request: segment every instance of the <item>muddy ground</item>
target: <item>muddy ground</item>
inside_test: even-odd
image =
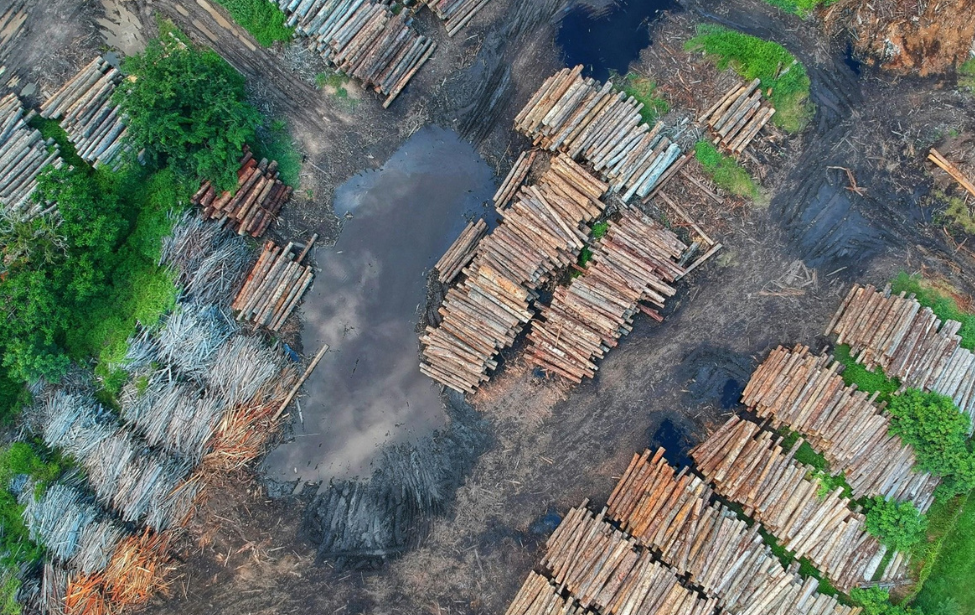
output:
[[[146,610],[154,614],[253,613],[501,613],[535,563],[554,517],[587,498],[601,506],[632,453],[653,444],[662,424],[667,446],[693,444],[734,408],[727,402],[768,350],[778,344],[824,346],[823,329],[851,280],[881,284],[901,270],[934,272],[947,277],[963,294],[975,291],[973,256],[965,243],[942,226],[924,158],[928,146],[948,140],[963,151],[965,140],[946,136],[975,134],[973,101],[937,78],[893,78],[868,70],[858,79],[842,60],[846,41],[822,36],[816,23],[782,14],[758,0],[684,1],[683,9],[654,24],[653,44],[633,66],[657,80],[675,107],[687,114],[702,108],[728,78],[681,48],[698,22],[715,21],[781,42],[808,66],[818,111],[809,129],[795,138],[772,131],[745,162],[766,190],[758,206],[727,199],[721,207],[681,180],[668,188],[726,249],[682,283],[661,324],[639,318],[633,332],[601,365],[597,379],[577,387],[537,377],[511,348],[494,380],[467,401],[448,395],[452,426],[416,449],[391,453],[390,470],[365,487],[357,481],[335,485],[326,495],[363,493],[379,526],[396,506],[403,510],[400,543],[378,540],[370,557],[367,539],[349,540],[351,552],[319,552],[335,525],[374,537],[373,531],[330,516],[329,501],[307,495],[272,500],[261,477],[241,474],[212,489],[183,545],[169,598],[158,598]],[[438,39],[439,49],[391,109],[384,111],[372,93],[353,91],[355,106],[315,89],[313,76],[322,69],[308,53],[255,47],[234,25],[219,20],[203,0],[132,0],[124,3],[148,30],[157,13],[172,19],[196,40],[211,45],[246,75],[255,101],[268,116],[287,119],[295,141],[306,157],[301,187],[274,233],[290,238],[315,231],[334,239],[340,226],[329,201],[333,188],[361,169],[379,167],[407,136],[428,122],[451,128],[473,141],[501,177],[527,142],[509,128],[515,113],[544,78],[562,66],[554,26],[565,2],[496,0],[456,39],[447,39],[437,20],[422,12],[417,27]],[[79,44],[48,50],[51,66],[76,65],[100,47],[83,27],[74,35]],[[398,488],[396,469],[404,457],[427,469],[427,481],[411,491]],[[65,11],[76,5],[93,28],[107,16],[100,3],[57,0],[45,4]],[[21,58],[43,40],[43,28],[34,27],[22,40]],[[22,78],[53,87],[33,67],[21,65]],[[428,506],[406,506],[435,489]]]

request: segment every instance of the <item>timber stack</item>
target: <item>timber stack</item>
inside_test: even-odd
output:
[[[856,499],[879,495],[899,502],[910,501],[922,514],[931,506],[939,480],[936,476],[915,471],[916,458],[913,448],[898,437],[889,434],[890,421],[875,396],[846,386],[841,375],[842,365],[825,355],[815,357],[806,346],[798,345],[791,350],[778,346],[756,370],[744,390],[742,401],[762,418],[768,418],[775,429],[785,426],[803,436],[815,450],[824,455],[832,472],[843,473]]]
[[[963,188],[975,197],[975,184],[967,177],[962,173],[960,169],[946,158],[937,150],[933,148],[929,151],[928,159],[943,170]]]
[[[662,615],[712,615],[717,607],[717,601],[685,587],[672,569],[655,560],[651,552],[637,546],[635,540],[615,528],[604,519],[604,514],[595,515],[583,506],[570,510],[546,543],[546,553],[542,560],[543,567],[548,570],[555,584],[566,589],[584,608],[592,608],[606,614],[641,612]]]
[[[453,36],[471,21],[478,11],[486,5],[490,0],[421,0],[421,2],[431,9],[437,17],[443,21],[449,37]]]
[[[714,485],[718,493],[742,505],[747,515],[753,516],[780,540],[780,544],[800,558],[805,557],[830,578],[838,589],[848,593],[851,589],[871,582],[876,572],[882,583],[904,578],[907,561],[903,553],[895,554],[888,565],[879,570],[888,549],[867,532],[864,515],[851,509],[852,501],[844,497],[842,486],[820,498],[821,485],[817,480],[807,478],[814,469],[798,462],[793,458],[803,440],[798,440],[789,452],[779,446],[781,440],[751,421],[733,417],[705,442],[692,449],[691,454],[699,471]]]
[[[266,242],[262,253],[231,306],[237,313],[237,319],[243,321],[266,327],[273,332],[277,332],[300,301],[303,295],[313,281],[313,268],[309,265],[301,265],[314,240],[311,240],[305,247],[296,259],[293,253],[294,243],[287,244],[283,249],[270,241]]]
[[[817,593],[818,581],[811,577],[803,579],[796,571],[797,563],[786,570],[759,533],[761,524],[749,525],[720,503],[711,503],[713,492],[700,478],[683,469],[678,472],[667,463],[662,448],[654,453],[648,450],[634,457],[611,495],[607,505],[607,516],[620,524],[621,529],[633,536],[640,545],[659,552],[663,561],[709,595],[717,597],[722,607],[733,613],[802,613],[806,615],[856,615],[860,609],[839,604],[833,597]]]
[[[698,120],[702,124],[706,125],[713,135],[713,143],[735,155],[741,154],[775,113],[775,109],[765,101],[759,88],[761,80],[757,78],[747,85],[735,86],[705,112]]]
[[[443,318],[438,328],[428,327],[421,340],[423,357],[420,370],[435,380],[460,392],[473,392],[497,365],[493,357],[502,349],[511,345],[523,326],[532,318],[531,304],[534,300],[536,289],[548,279],[556,269],[567,267],[576,261],[589,232],[587,225],[597,218],[605,206],[599,199],[607,188],[565,155],[553,157],[550,166],[535,185],[522,187],[511,206],[500,213],[503,219],[498,227],[479,242],[473,261],[463,271],[465,278],[461,284],[449,290],[440,311]]]
[[[652,128],[644,122],[640,113],[643,104],[621,92],[614,92],[612,82],[601,84],[592,79],[582,79],[582,65],[570,69],[564,69],[548,79],[534,95],[515,119],[515,128],[530,137],[537,146],[550,151],[563,151],[575,160],[584,159],[608,181],[612,191],[621,193],[626,202],[634,195],[646,197],[681,154],[680,147],[662,134],[664,126],[660,121]]]
[[[342,72],[385,96],[384,108],[390,105],[422,66],[433,54],[437,44],[431,39],[418,34],[409,23],[409,11],[403,10],[396,15],[388,5],[372,0],[273,0],[288,16],[287,25],[295,27],[298,33],[313,39],[316,52]]]
[[[16,211],[31,215],[41,210],[40,206],[32,202],[31,197],[37,185],[37,178],[43,169],[49,165],[60,167],[62,163],[57,146],[53,139],[45,140],[41,133],[27,124],[35,112],[26,112],[17,96],[12,93],[0,98],[0,204],[4,211]]]
[[[455,241],[435,265],[438,275],[438,280],[443,284],[449,284],[473,258],[478,242],[485,236],[487,229],[487,223],[481,218],[475,223],[469,222]]]
[[[960,346],[961,338],[958,334],[962,324],[953,320],[941,321],[930,308],[922,306],[913,295],[893,295],[889,285],[881,291],[872,286],[853,285],[826,330],[826,335],[837,335],[836,344],[848,344],[856,361],[869,369],[879,366],[887,376],[899,378],[903,387],[927,390],[951,397],[957,407],[971,419],[975,419],[975,354]]]
[[[99,56],[84,68],[57,92],[40,106],[40,117],[58,120],[82,159],[96,167],[107,164],[116,169],[122,162],[114,160],[125,146],[126,126],[117,106],[111,99],[122,78],[121,72]]]
[[[555,291],[550,305],[541,307],[541,319],[533,323],[529,336],[528,356],[532,363],[579,384],[584,377],[593,378],[598,368],[595,361],[618,344],[618,339],[631,331],[634,316],[641,311],[658,320],[663,320],[657,311],[640,304],[645,301],[661,309],[666,299],[677,292],[671,284],[685,272],[676,262],[687,248],[672,232],[635,209],[626,209],[618,222],[610,221],[605,235],[594,248],[589,266],[567,286],[560,286]]]
[[[277,162],[264,159],[257,161],[250,150],[246,147],[237,175],[237,186],[235,190],[218,192],[211,182],[204,182],[192,198],[191,203],[201,206],[205,217],[228,224],[240,235],[248,234],[254,237],[261,237],[293,193],[293,189],[283,183],[279,177]]]
[[[530,150],[521,153],[510,171],[494,195],[493,200],[496,209],[501,210],[505,208],[521,187],[531,169],[537,155],[537,150]]]
[[[504,615],[584,615],[595,614],[591,610],[583,608],[570,597],[563,597],[559,588],[551,580],[540,574],[531,571],[527,579],[506,611]]]

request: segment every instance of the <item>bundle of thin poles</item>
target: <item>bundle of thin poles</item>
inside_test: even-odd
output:
[[[190,214],[185,214],[174,225],[172,235],[164,239],[160,262],[173,268],[176,273],[176,283],[182,290],[182,301],[191,301],[201,304],[229,305],[239,286],[252,257],[245,239],[230,231]]]
[[[32,128],[27,124],[34,112],[27,113],[16,95],[11,93],[0,99],[0,207],[5,211],[16,211],[31,215],[41,210],[41,206],[32,202],[31,197],[37,185],[37,177],[44,168],[49,165],[60,167],[62,163],[57,144],[51,139],[45,140],[39,131]]]
[[[421,0],[421,2],[430,8],[438,18],[443,21],[449,37],[453,36],[462,29],[470,22],[480,9],[484,7],[490,0]]]

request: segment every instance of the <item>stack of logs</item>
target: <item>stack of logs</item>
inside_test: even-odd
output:
[[[496,209],[501,210],[505,208],[524,182],[537,156],[537,150],[530,150],[522,152],[503,182],[494,195],[493,200]]]
[[[302,261],[309,251],[316,237],[313,237],[295,260],[293,253],[294,244],[290,243],[283,249],[270,241],[266,242],[262,253],[234,301],[231,308],[237,312],[237,320],[249,322],[259,326],[265,326],[272,331],[277,332],[300,301],[304,293],[313,282],[313,268],[309,265],[301,265]]]
[[[100,56],[84,68],[56,93],[40,106],[40,115],[45,118],[58,119],[82,159],[96,167],[105,164],[111,165],[115,157],[124,147],[126,127],[117,107],[112,101],[112,96],[122,77],[120,72]]]
[[[698,121],[707,125],[713,135],[713,142],[736,156],[742,152],[775,113],[775,109],[763,99],[762,93],[759,89],[760,79],[757,78],[749,84],[734,87],[730,90],[701,116]]]
[[[785,426],[807,438],[811,446],[824,455],[834,473],[843,473],[856,499],[880,495],[888,499],[911,502],[923,513],[929,508],[939,481],[937,477],[913,470],[916,460],[913,448],[889,433],[889,418],[875,402],[876,394],[872,396],[845,385],[840,373],[842,366],[827,356],[813,356],[806,347],[799,345],[791,351],[780,346],[757,368],[743,393],[743,402],[754,410],[759,417],[769,418],[775,428]]]
[[[964,175],[961,170],[946,158],[937,150],[933,148],[929,152],[928,159],[943,170],[963,188],[975,197],[975,184]]]
[[[676,263],[687,247],[673,233],[635,209],[626,209],[618,222],[609,222],[608,232],[593,249],[590,265],[568,286],[556,288],[551,305],[541,309],[542,318],[532,325],[527,353],[531,362],[577,383],[585,377],[593,378],[597,369],[595,358],[602,358],[609,349],[617,345],[617,340],[631,330],[633,318],[640,310],[658,320],[663,320],[657,311],[640,304],[645,301],[662,308],[665,300],[676,292],[671,283],[685,271]]]
[[[469,23],[476,13],[491,0],[420,0],[427,6],[443,21],[449,37],[453,36]]]
[[[386,96],[383,106],[388,107],[435,50],[436,44],[433,40],[419,34],[409,25],[409,11],[403,10],[396,15],[388,5],[370,0],[273,0],[289,17],[287,24],[295,27],[299,33],[315,40],[314,46],[324,59],[346,74],[362,81],[365,85]]]
[[[57,146],[52,140],[46,142],[40,132],[32,128],[27,124],[33,113],[27,114],[15,94],[10,94],[0,99],[0,205],[4,211],[21,211],[30,215],[42,209],[31,201],[31,196],[37,184],[37,177],[48,164],[58,167],[62,165]]]
[[[440,310],[443,320],[438,328],[428,327],[421,340],[423,356],[421,371],[441,383],[461,392],[473,392],[495,367],[494,354],[513,343],[521,328],[533,317],[529,307],[534,291],[557,269],[575,262],[590,231],[586,225],[600,214],[604,206],[599,200],[607,187],[565,156],[552,158],[550,168],[540,177],[537,185],[522,187],[511,207],[501,212],[502,221],[495,231],[480,241],[472,263],[465,269],[466,279],[458,286],[450,289]]]
[[[802,579],[796,572],[794,563],[787,571],[763,541],[759,524],[748,524],[722,505],[710,502],[712,491],[700,479],[684,470],[677,472],[665,461],[663,448],[652,455],[649,450],[634,457],[609,499],[607,514],[643,546],[660,552],[662,560],[709,595],[718,597],[723,607],[734,613],[802,613],[808,615],[855,615],[860,609],[840,605],[833,597],[816,593],[818,582],[813,578]]]
[[[227,223],[240,235],[249,234],[254,237],[260,237],[277,215],[294,191],[279,179],[277,162],[264,159],[258,162],[246,147],[237,176],[237,187],[233,192],[227,191],[218,194],[215,187],[209,182],[204,182],[192,199],[192,204],[201,206],[205,217],[219,220],[221,224]]]
[[[814,468],[793,460],[801,439],[787,453],[778,445],[781,440],[749,421],[733,417],[706,441],[690,451],[699,471],[714,485],[718,493],[742,505],[747,515],[753,516],[780,540],[780,544],[800,558],[805,557],[830,578],[838,589],[845,592],[871,581],[881,565],[887,550],[876,538],[867,532],[864,515],[851,510],[851,500],[842,497],[842,486],[821,498],[821,483],[808,477]],[[897,553],[879,575],[881,582],[889,582],[903,576],[906,562],[904,555]]]
[[[440,283],[449,284],[473,258],[478,242],[485,236],[487,229],[487,223],[481,218],[475,223],[469,222],[460,235],[435,265]]]
[[[717,607],[717,599],[702,596],[696,591],[684,587],[673,570],[655,560],[650,552],[637,546],[634,539],[621,532],[605,521],[603,514],[595,515],[584,507],[572,508],[546,543],[546,553],[542,562],[556,584],[567,589],[584,608],[592,607],[605,614],[626,613],[654,613],[660,615],[712,615]]]
[[[640,111],[643,105],[622,92],[614,92],[610,81],[602,85],[591,79],[584,79],[580,76],[583,66],[572,69],[563,69],[545,82],[515,119],[515,127],[533,140],[535,144],[550,151],[561,150],[574,159],[584,158],[609,181],[611,190],[622,193],[623,200],[627,201],[635,194],[645,198],[680,154],[680,147],[662,135],[663,124],[659,123],[651,129],[643,120]]]
[[[862,287],[856,284],[849,292],[827,328],[826,335],[836,334],[838,344],[849,344],[857,362],[869,369],[880,366],[888,377],[898,377],[904,387],[933,391],[952,398],[957,407],[971,419],[975,419],[975,355],[967,349],[960,347],[961,338],[957,335],[962,323],[951,320],[942,323],[928,306],[923,308],[913,295],[892,295],[889,285],[882,292],[871,286]]]
[[[544,576],[530,571],[528,578],[506,611],[504,615],[587,615],[595,612],[578,605],[571,597],[566,598],[561,595],[560,589]]]

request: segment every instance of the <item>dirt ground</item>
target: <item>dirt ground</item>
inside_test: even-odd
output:
[[[490,384],[468,400],[485,420],[489,443],[479,455],[471,455],[444,512],[431,518],[419,546],[377,568],[337,570],[329,560],[317,563],[315,547],[302,529],[311,497],[270,499],[260,477],[241,474],[213,488],[182,545],[169,596],[157,598],[145,611],[154,614],[362,613],[457,614],[501,613],[539,557],[540,545],[551,530],[549,512],[562,513],[587,498],[600,507],[634,451],[676,439],[658,434],[665,421],[680,434],[678,448],[697,441],[728,412],[728,387],[742,384],[767,351],[779,344],[805,343],[817,350],[825,344],[822,332],[851,280],[881,284],[902,270],[942,274],[963,294],[975,293],[973,255],[962,239],[939,223],[929,167],[923,163],[928,146],[943,144],[963,156],[965,136],[975,134],[975,103],[936,77],[893,78],[869,69],[858,79],[843,61],[844,39],[824,37],[816,23],[784,15],[758,0],[732,0],[718,4],[685,0],[682,9],[654,24],[653,44],[633,66],[656,80],[676,109],[692,116],[730,79],[681,49],[698,22],[715,21],[776,40],[796,54],[808,68],[818,112],[811,127],[798,138],[771,131],[744,163],[761,181],[765,192],[758,207],[727,198],[721,207],[680,178],[666,189],[726,247],[714,260],[681,282],[661,324],[638,318],[634,331],[601,364],[597,379],[576,387],[538,377],[522,361],[517,347],[504,353],[504,364]],[[305,159],[301,187],[275,232],[288,238],[316,231],[334,239],[340,227],[329,200],[333,188],[358,171],[379,166],[408,135],[429,121],[453,129],[472,141],[501,177],[527,142],[510,129],[514,114],[544,78],[562,66],[554,41],[555,21],[565,2],[494,0],[469,28],[450,40],[428,12],[421,13],[417,28],[438,39],[438,51],[393,106],[384,112],[371,92],[354,92],[362,101],[353,107],[314,88],[314,75],[322,69],[307,53],[255,47],[233,24],[222,25],[204,0],[131,0],[132,12],[147,30],[158,13],[176,21],[192,38],[212,46],[247,76],[255,101],[268,116],[285,118]],[[78,46],[53,51],[55,65],[84,61]],[[100,4],[81,2],[90,23],[105,18]],[[71,0],[56,0],[47,6],[71,7]]]

